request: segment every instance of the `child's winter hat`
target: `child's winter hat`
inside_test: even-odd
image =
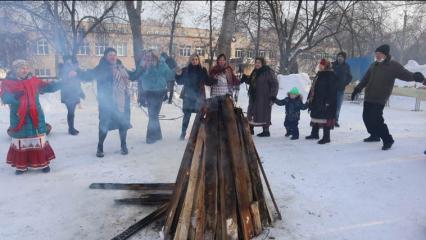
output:
[[[289,92],[289,94],[298,95],[300,95],[300,93],[298,89],[299,88],[293,87]]]

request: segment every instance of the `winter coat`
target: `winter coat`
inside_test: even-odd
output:
[[[189,111],[190,112],[197,113],[200,109],[205,99],[205,81],[208,77],[207,70],[200,65],[194,67],[191,63],[189,66],[182,69],[182,75],[176,75],[176,81],[178,85],[183,85],[183,88],[181,96],[183,99],[183,111],[185,112]]]
[[[348,64],[345,62],[341,64],[340,64],[336,61],[332,63],[332,67],[336,75],[338,80],[337,85],[337,90],[340,91],[344,91],[346,87],[352,80],[352,76],[349,64]]]
[[[112,97],[113,96],[114,80],[111,65],[102,57],[99,63],[94,69],[79,73],[79,77],[87,81],[94,79],[96,79],[97,85],[97,96],[99,108],[99,129],[104,132],[117,129],[128,129],[132,127],[130,123],[130,96],[128,93],[125,97],[125,101],[124,112],[121,112],[117,106],[117,100]],[[127,71],[129,75],[129,80],[136,80],[140,73],[138,70],[133,72]],[[121,61],[117,60],[117,64],[121,67],[124,68]]]
[[[47,83],[37,78],[35,78],[32,83],[32,88],[37,89],[34,97],[35,107],[37,114],[38,123],[38,127],[36,127],[30,114],[31,110],[29,106],[25,113],[24,125],[19,130],[13,131],[15,130],[9,131],[10,136],[14,138],[26,138],[35,137],[41,134],[46,134],[47,130],[45,120],[45,116],[40,103],[39,97],[40,93],[54,92],[60,89],[60,82],[52,83]],[[21,103],[21,98],[19,94],[11,92],[5,89],[7,88],[2,84],[0,95],[3,103],[10,106],[10,129],[14,129],[19,125],[20,119],[18,110]],[[32,78],[31,74],[26,80],[19,80],[13,72],[8,72],[6,79],[12,81],[28,81]]]
[[[67,76],[70,71],[74,71],[78,72],[79,70],[78,66],[76,64],[70,63],[64,63],[61,67],[59,73],[62,84],[61,91],[61,102],[65,104],[69,104],[71,105],[80,103],[80,99],[84,99],[85,97],[84,93],[81,87],[81,79],[77,76],[71,78]]]
[[[395,79],[397,78],[404,81],[414,81],[413,73],[404,68],[401,64],[393,60],[392,61],[390,55],[381,63],[376,62],[371,64],[368,70],[356,88],[362,90],[365,86],[365,94],[364,101],[378,104],[385,105],[389,98],[393,90]]]
[[[165,62],[160,61],[158,65],[156,66],[149,67],[148,69],[144,70],[143,71],[139,79],[139,83],[144,91],[166,91],[167,87],[167,81],[174,78],[174,72],[169,68]]]
[[[302,102],[302,99],[300,95],[299,96],[293,99],[294,98],[287,97],[281,100],[276,100],[275,103],[280,106],[285,106],[285,113],[286,111],[285,121],[294,122],[296,122],[300,120],[300,112],[301,110],[305,110],[309,107],[308,106]]]
[[[310,114],[311,118],[328,120],[331,119],[335,119],[337,106],[336,106],[337,99],[337,77],[333,71],[321,71],[318,72],[310,91],[308,98],[309,108],[311,112]]]
[[[272,109],[271,102],[275,100],[278,92],[278,83],[277,79],[273,70],[267,66],[265,66],[258,70],[254,69],[249,78],[246,76],[241,80],[249,85],[249,104],[247,114],[247,116],[251,124],[258,125],[271,125],[271,113]]]

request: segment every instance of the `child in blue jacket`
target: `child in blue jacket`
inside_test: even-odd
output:
[[[302,102],[302,97],[298,89],[294,86],[288,94],[289,96],[281,100],[277,99],[275,103],[280,106],[285,106],[286,114],[285,118],[284,125],[286,129],[286,137],[291,136],[291,140],[297,140],[299,137],[299,132],[298,125],[300,118],[300,110],[305,110],[309,107]]]

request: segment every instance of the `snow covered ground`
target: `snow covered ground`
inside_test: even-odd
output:
[[[285,240],[426,240],[426,158],[423,154],[426,144],[426,111],[413,112],[414,98],[393,97],[390,108],[385,108],[385,118],[396,141],[392,150],[385,152],[380,149],[381,143],[363,143],[362,139],[367,136],[361,117],[362,105],[345,102],[341,115],[341,127],[332,131],[332,143],[324,146],[303,139],[310,132],[308,112],[303,112],[300,123],[301,139],[294,142],[284,137],[283,125],[284,108],[274,105],[271,138],[263,139],[255,137],[255,141],[284,220],[276,222],[274,226],[257,239],[265,239],[266,235]],[[145,141],[147,117],[137,106],[132,109],[132,119],[133,129],[129,130],[128,143],[130,152],[128,156],[120,156],[118,132],[110,133],[105,143],[106,157],[101,159],[95,157],[97,138],[97,105],[90,90],[91,85],[86,85],[88,98],[77,111],[76,124],[81,134],[77,136],[67,136],[66,113],[65,107],[59,103],[59,93],[44,95],[42,99],[48,122],[54,126],[50,141],[58,158],[51,163],[52,171],[48,174],[35,171],[16,177],[12,168],[4,163],[0,163],[0,239],[15,240],[31,239],[38,240],[110,239],[133,223],[151,212],[154,208],[133,206],[119,206],[114,204],[114,199],[136,196],[132,191],[91,190],[87,187],[93,182],[174,182],[186,142],[179,141],[181,119],[174,121],[161,121],[164,141],[148,146]],[[0,106],[0,156],[5,157],[8,149],[9,140],[6,134],[8,123],[8,106]],[[159,239],[159,234],[149,226],[131,239]],[[161,112],[169,117],[177,117],[182,114],[176,106],[165,104]],[[242,87],[239,100],[245,110],[247,102],[246,93]],[[422,109],[426,109],[424,101]]]

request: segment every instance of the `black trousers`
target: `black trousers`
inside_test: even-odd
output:
[[[293,121],[285,120],[284,125],[288,134],[292,135],[294,137],[299,137],[299,134],[298,121]]]
[[[192,112],[190,111],[184,111],[184,114],[182,124],[182,133],[186,133],[187,129],[189,125],[190,120]]]
[[[67,103],[65,104],[68,112],[67,115],[67,121],[69,129],[74,129],[74,125],[75,111],[77,103]]]
[[[390,135],[389,130],[387,126],[383,117],[383,111],[385,106],[380,104],[368,102],[364,102],[363,115],[363,120],[369,134],[374,137],[379,137],[381,138],[383,142],[392,142],[393,140],[392,136]]]

